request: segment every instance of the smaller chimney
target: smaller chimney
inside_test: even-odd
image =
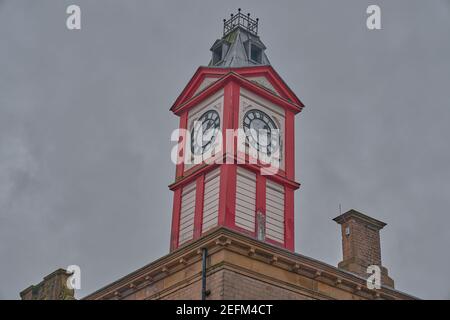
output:
[[[355,210],[351,210],[333,219],[334,221],[341,225],[342,235],[343,261],[338,264],[339,269],[340,268],[367,278],[369,275],[367,271],[368,266],[375,265],[381,268],[381,284],[394,288],[394,281],[388,275],[388,270],[382,266],[381,257],[380,230],[387,225],[384,222],[374,219]]]
[[[59,269],[46,276],[39,284],[31,286],[21,292],[20,296],[22,300],[75,300],[74,294],[74,290],[67,287],[67,279],[69,278],[70,274],[63,269]]]

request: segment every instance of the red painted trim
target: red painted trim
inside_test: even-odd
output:
[[[181,203],[182,189],[180,188],[176,190],[175,190],[174,194],[173,203],[173,207],[172,222],[171,229],[170,250],[171,252],[178,248],[179,236],[180,219]]]
[[[186,145],[186,138],[185,131],[184,131],[180,133],[180,137],[178,143],[178,163],[176,166],[176,179],[178,179],[183,176],[184,168],[184,160],[185,152],[184,152]],[[189,113],[185,112],[180,116],[180,121],[179,125],[180,129],[186,129],[187,127],[188,118],[188,114]]]
[[[205,164],[199,165],[191,169],[195,169],[197,170],[191,172],[191,170],[189,170],[189,174],[185,173],[185,177],[177,181],[170,185],[169,184],[169,189],[173,191],[174,190],[178,188],[182,187],[196,179],[196,178],[199,174],[203,174],[207,173],[220,166],[222,164],[218,164],[212,163],[214,164],[207,165]]]
[[[178,180],[174,183],[168,186],[170,190],[174,190],[187,184],[193,181],[198,174],[206,173],[221,165],[222,164],[213,163],[211,164],[199,164],[184,172],[184,177]],[[277,175],[270,176],[272,180],[276,182],[290,187],[296,190],[302,185],[294,180],[287,179],[285,171],[280,169]],[[261,166],[257,164],[250,164],[248,161],[248,155],[245,155],[247,162],[245,163],[240,163],[237,165],[244,167],[249,170],[255,173],[260,173]],[[233,162],[234,164],[238,163],[236,156],[235,158],[228,161]],[[226,163],[226,159],[225,156],[222,163]],[[238,153],[241,155],[243,153]],[[227,158],[230,159],[230,157]]]
[[[297,96],[289,87],[277,72],[272,68],[269,69],[269,74],[274,77],[273,78],[269,78],[269,80],[276,89],[280,90],[291,100],[297,104],[299,104],[303,109],[304,105],[302,102]]]
[[[271,83],[279,93],[281,95],[289,99],[304,108],[304,105],[296,95],[289,87],[274,69],[270,66],[258,66],[260,67],[236,68],[232,69],[233,71],[242,75],[248,76],[252,76],[255,74],[259,74],[265,76]]]
[[[194,239],[196,239],[200,237],[202,233],[203,210],[204,194],[204,185],[205,175],[202,174],[197,178],[196,183],[196,201],[195,205],[194,226]]]
[[[171,110],[172,110],[178,105],[189,99],[197,89],[199,87],[206,75],[211,73],[204,67],[199,67],[194,74],[180,94],[175,101],[170,109]]]
[[[191,98],[200,86],[205,78],[208,77],[220,78],[226,73],[223,69],[219,69],[204,67],[199,67],[175,101],[170,109],[171,111],[184,102]]]
[[[234,72],[230,72],[197,95],[178,106],[172,110],[175,114],[179,114],[184,111],[198,104],[202,101],[227,85],[230,81],[234,81],[243,87],[278,105],[279,106],[297,113],[302,110],[302,106],[294,103],[293,102],[279,96],[267,89],[265,89],[258,85]]]
[[[238,70],[236,71],[232,71],[244,77],[250,81],[263,88],[270,91],[274,91],[254,81],[254,78],[258,78],[262,77],[266,79],[272,86],[275,90],[276,94],[286,99],[290,100],[294,102],[290,97],[289,95],[285,94],[285,91],[281,89],[276,81],[272,75],[266,70],[261,71],[257,72],[253,69],[251,73],[240,72],[242,71]]]
[[[202,69],[201,67],[196,70],[196,71],[189,81],[188,83],[177,98],[170,109],[171,110],[175,109],[174,108],[185,100],[188,93],[195,84],[196,81],[199,81],[200,75],[202,71]]]
[[[180,105],[192,97],[206,77],[215,77],[220,78],[226,73],[223,69],[203,67],[199,67],[181,93],[175,101],[170,109],[172,111]]]
[[[286,111],[285,122],[285,169],[287,178],[291,180],[295,180],[295,130],[294,123],[295,125],[294,116],[295,116],[292,112]]]
[[[219,204],[218,221],[218,225],[220,226],[224,226],[226,222],[227,197],[227,193],[228,179],[229,176],[228,171],[229,165],[223,164],[225,165],[221,165],[220,172],[220,180],[219,184],[220,188],[219,193]]]
[[[279,95],[284,98],[289,100],[294,101],[290,95],[286,94],[286,91],[282,89],[270,74],[266,72],[261,72],[257,73],[253,73],[245,77],[249,80],[253,80],[253,78],[255,78],[264,77],[272,86],[278,95]],[[265,89],[269,89],[258,83],[255,83],[258,85],[264,88]]]
[[[217,81],[212,84],[200,93],[194,97],[184,102],[172,110],[175,114],[178,114],[183,111],[197,105],[206,99],[210,96],[214,94],[224,87],[228,82],[229,76],[224,76]]]
[[[299,188],[300,184],[294,181],[288,179],[282,175],[272,175],[271,177],[270,175],[270,179],[277,183],[281,184],[284,186],[288,186],[295,190]],[[239,165],[258,174],[260,173],[260,167],[256,165],[250,164],[241,164]],[[268,176],[263,176],[266,177]]]
[[[259,210],[265,217],[266,213],[266,177],[261,175],[258,173],[256,177],[256,201],[255,222],[255,232],[257,232],[257,214]]]
[[[295,236],[294,213],[294,190],[289,188],[285,187],[285,245],[286,249],[293,251],[295,250]]]
[[[266,237],[266,241],[265,239],[266,242],[271,244],[277,246],[285,248],[285,245],[284,244],[280,242]]]
[[[208,164],[204,162],[203,163],[194,165],[194,166],[184,172],[184,177],[188,178],[190,176],[196,173],[201,172],[204,168],[208,167]],[[213,163],[212,166],[214,163],[213,161]]]
[[[228,82],[224,88],[224,93],[223,102],[224,100],[223,111],[222,131],[223,139],[222,150],[227,152],[227,146],[228,142],[226,138],[226,129],[233,129],[233,90],[234,86],[232,82]]]
[[[232,165],[222,164],[221,166],[220,181],[219,206],[219,210],[218,225],[226,225],[230,222],[230,218],[226,216],[229,212],[228,206],[230,188],[229,184],[230,184]],[[224,89],[224,99],[223,112],[222,131],[223,137],[226,137],[226,130],[233,127],[233,85],[231,82],[227,82]],[[228,142],[224,138],[222,146],[222,150],[227,150],[227,146]],[[225,160],[227,156],[225,151]]]
[[[231,128],[235,130],[239,129],[240,125],[239,121],[240,101],[240,88],[237,84],[233,82],[232,85],[232,107],[233,117],[232,126]],[[237,151],[237,146],[238,138],[236,135],[233,140],[234,149],[233,152],[233,156],[235,156]]]
[[[298,113],[302,110],[302,107],[288,100],[277,95],[271,91],[267,89],[261,87],[255,84],[246,78],[238,77],[237,82],[247,89],[276,104],[286,109],[291,110]]]
[[[240,232],[244,234],[246,234],[254,238],[256,238],[256,232],[252,232],[248,230],[241,227],[235,225],[232,229]]]
[[[240,88],[236,83],[231,82],[225,87],[224,102],[224,120],[226,114],[226,119],[224,122],[224,137],[226,137],[225,133],[226,129],[237,129],[239,126],[239,112]],[[236,164],[225,164],[227,177],[225,195],[226,195],[225,204],[225,211],[224,224],[228,227],[235,227],[236,190],[237,168]],[[224,150],[226,150],[225,160],[229,158],[234,159],[237,143],[237,137],[234,137],[231,141],[227,141],[224,146]]]
[[[256,175],[256,198],[255,219],[255,237],[257,237],[258,229],[258,212],[261,212],[265,217],[266,213],[266,177],[263,176],[258,173]]]
[[[259,66],[255,67],[231,68],[219,68],[199,67],[195,73],[174,103],[171,108],[172,112],[181,105],[191,98],[206,77],[220,77],[231,72],[250,77],[255,76],[265,76],[280,95],[288,99],[303,108],[304,104],[300,100],[279,75],[271,66]]]
[[[228,166],[228,170],[227,174],[228,176],[226,196],[225,215],[225,226],[233,228],[235,225],[236,200],[236,195],[237,165],[225,165]]]
[[[195,95],[199,88],[202,84],[204,80],[211,78],[217,79],[216,80],[216,81],[222,77],[223,77],[223,74],[208,74],[203,76],[202,76],[201,80],[196,86],[192,88],[192,90],[186,98],[185,101],[189,100],[190,99]],[[215,82],[212,82],[207,86],[197,93],[198,94],[207,88]]]
[[[259,171],[264,168],[269,169],[268,164],[264,163],[258,159],[256,159],[247,153],[246,153],[239,150],[237,152],[237,157],[236,155],[235,160],[237,163],[239,158],[239,164],[242,165],[246,165],[252,168],[255,168],[256,171]],[[278,169],[276,175],[283,176],[281,177],[286,177],[286,173],[283,169]]]

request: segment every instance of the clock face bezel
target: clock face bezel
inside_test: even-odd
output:
[[[273,119],[268,114],[261,110],[253,108],[247,111],[243,117],[242,124],[245,134],[248,145],[252,147],[259,152],[269,155],[273,154],[280,150],[281,138],[279,133],[279,129],[277,125]],[[268,130],[268,137],[265,144],[263,144],[259,136],[259,132],[256,131],[261,129]],[[278,133],[275,137],[273,133],[275,129],[278,130]]]
[[[191,154],[194,156],[199,156],[205,154],[205,152],[209,151],[214,144],[217,138],[220,128],[221,123],[220,116],[219,112],[215,110],[208,110],[201,115],[196,121],[195,119],[193,126],[191,130]],[[211,134],[211,138],[207,140],[203,138],[208,135]],[[199,138],[202,143],[201,145],[198,144]],[[202,132],[202,137],[199,137],[200,132]],[[210,125],[213,125],[212,129]],[[205,129],[205,125],[207,126]],[[209,131],[213,130],[213,132]]]

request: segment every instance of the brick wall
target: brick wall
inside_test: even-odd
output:
[[[207,290],[211,291],[207,299],[210,300],[265,300],[269,299],[280,300],[303,300],[308,298],[302,295],[284,288],[230,270],[222,269],[209,274],[207,278]],[[177,290],[161,298],[165,300],[197,300],[201,299],[201,279],[183,287],[178,288]],[[153,298],[157,298],[155,295]]]
[[[304,300],[308,298],[285,288],[283,288],[264,282],[252,277],[246,276],[230,270],[224,270],[223,273],[224,285],[223,289],[224,293],[223,298],[228,300],[252,300],[250,299],[261,300]]]

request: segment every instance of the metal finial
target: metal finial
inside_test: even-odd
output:
[[[249,18],[251,14],[249,13],[247,13],[247,15]]]
[[[229,15],[232,17],[235,15],[231,14]]]
[[[238,8],[238,12],[240,13],[241,12],[241,8]]]

